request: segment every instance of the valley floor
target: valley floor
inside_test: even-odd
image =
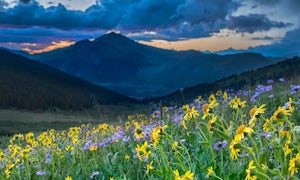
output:
[[[139,113],[149,114],[151,109],[144,105],[104,105],[99,105],[91,109],[80,111],[66,111],[60,110],[54,111],[38,112],[15,110],[0,110],[0,136],[10,136],[16,133],[25,133],[31,131],[37,132],[41,132],[51,128],[59,130],[66,129],[73,126],[79,126],[82,124],[92,124],[109,123],[111,124],[120,123],[126,120],[128,115]]]

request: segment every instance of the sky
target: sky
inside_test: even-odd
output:
[[[49,0],[0,0],[0,47],[26,51],[30,53],[40,53],[71,45],[82,39],[93,39],[111,31],[118,32],[141,43],[162,48],[178,50],[188,50],[192,49],[207,52],[213,52],[222,54],[248,51],[260,53],[266,56],[283,57],[292,57],[300,54],[300,0]]]

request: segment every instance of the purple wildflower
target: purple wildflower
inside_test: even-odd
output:
[[[267,84],[273,84],[274,82],[274,80],[267,80]]]
[[[173,123],[178,124],[180,123],[180,121],[182,118],[180,114],[176,115],[173,119]]]
[[[47,174],[48,173],[44,170],[39,170],[41,171],[37,171],[36,174],[38,176],[43,176]]]
[[[199,111],[201,111],[202,107],[202,104],[200,103],[196,105],[195,108],[196,109]]]
[[[249,96],[251,92],[251,90],[247,90],[249,91],[243,91],[243,95],[245,96]]]
[[[291,94],[295,94],[296,92],[300,90],[300,85],[290,85],[291,90]]]
[[[123,138],[123,142],[125,142],[125,143],[129,141],[130,140],[130,136],[126,136]]]
[[[20,169],[23,169],[25,167],[24,164],[25,163],[21,163],[16,166]]]
[[[105,138],[104,141],[98,144],[98,147],[106,147],[110,142],[111,144],[111,139],[109,138]]]
[[[261,138],[265,137],[263,138],[267,138],[271,137],[271,133],[269,132],[264,131],[264,133],[263,131],[260,135]]]
[[[290,93],[291,95],[296,94],[296,91],[291,91]]]
[[[268,85],[266,86],[262,85],[258,85],[255,90],[256,90],[255,94],[250,98],[250,102],[253,102],[257,100],[259,96],[263,93],[268,92],[272,90],[272,85]]]
[[[213,149],[219,151],[225,148],[226,148],[227,144],[227,141],[225,140],[223,141],[218,142],[215,144]]]
[[[92,141],[90,140],[86,142],[83,147],[82,150],[88,150],[92,145]]]
[[[120,130],[119,132],[114,133],[112,137],[112,141],[114,142],[118,141],[123,138],[124,134],[125,134],[124,131]]]
[[[255,90],[257,91],[255,92],[258,92],[262,93],[267,92],[272,90],[272,85],[268,85],[266,86],[262,85],[258,85]]]
[[[257,92],[250,98],[250,102],[253,102],[257,100],[260,94],[261,93],[257,93]]]
[[[243,154],[240,154],[239,156],[240,158],[247,157],[250,155],[247,153]]]
[[[269,97],[270,99],[276,97],[274,96],[276,95],[273,94],[269,95]]]
[[[45,163],[47,164],[51,163],[52,160],[51,155],[49,152],[46,154],[46,158]]]
[[[286,102],[285,104],[286,110],[290,110],[289,109],[290,102]]]
[[[280,83],[281,82],[285,82],[285,79],[283,78],[279,78]]]
[[[99,175],[99,171],[94,171],[96,172],[92,172],[91,176],[90,174],[90,179],[92,179],[98,176]]]

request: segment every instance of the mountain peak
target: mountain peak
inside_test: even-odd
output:
[[[109,32],[111,33],[103,34],[105,35],[98,37],[100,38],[95,39],[95,41],[104,41],[102,40],[106,41],[121,42],[134,42],[133,40],[119,33],[113,32]]]
[[[111,32],[106,34],[105,34],[97,38],[93,41],[93,44],[99,44],[107,46],[111,46],[109,45],[120,47],[129,47],[136,46],[138,43],[131,39],[119,33]]]

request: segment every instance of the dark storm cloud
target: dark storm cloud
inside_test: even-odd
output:
[[[235,17],[233,17],[233,16],[229,18],[228,27],[229,29],[233,29],[238,31],[241,32],[246,32],[253,33],[257,31],[266,31],[271,29],[272,28],[282,28],[292,25],[288,23],[287,23],[272,21],[267,18],[266,15],[262,14],[252,14],[245,16],[243,15]]]
[[[297,29],[292,31],[287,32],[285,37],[281,40],[276,43],[268,45],[263,45],[255,47],[252,47],[246,50],[235,50],[231,48],[228,49],[223,51],[220,51],[217,53],[222,54],[232,54],[236,53],[253,52],[260,53],[264,55],[264,56],[277,57],[288,57],[288,58],[296,56],[300,56],[300,48],[299,50],[300,45],[300,41],[299,37],[300,33],[300,28]],[[266,37],[265,39],[272,39],[267,37]]]
[[[264,5],[269,5],[274,6],[272,5],[276,5],[282,0],[254,0],[254,2]]]
[[[93,28],[106,30],[113,29],[119,29],[126,32],[151,31],[156,31],[161,33],[165,33],[165,37],[171,37],[175,39],[192,37],[207,36],[212,32],[216,32],[221,28],[225,26],[225,17],[237,8],[238,4],[230,0],[226,1],[220,0],[204,0],[202,1],[196,0],[125,0],[121,1],[117,0],[100,0],[97,4],[89,7],[85,12],[66,9],[62,4],[45,8],[38,4],[36,0],[31,0],[31,2],[26,4],[21,3],[0,13],[0,24],[12,25],[21,27],[28,26],[36,26],[61,29],[80,29]]]
[[[274,38],[269,36],[265,36],[263,37],[257,37],[251,38],[254,40],[274,40]]]
[[[3,0],[0,0],[0,11],[5,9],[3,8],[9,4]]]
[[[19,4],[5,11],[0,12],[0,24],[6,24],[18,26],[22,27],[25,26],[37,26],[53,28],[62,29],[67,29],[90,28],[99,28],[108,29],[113,28],[116,24],[115,20],[113,16],[109,17],[103,8],[99,6],[93,6],[86,10],[85,12],[66,9],[61,3],[56,6],[52,6],[46,9],[35,1],[34,1],[25,5]]]
[[[120,24],[121,27],[133,27],[137,29],[155,30],[166,35],[166,36],[171,38],[169,40],[181,38],[201,37],[208,36],[212,33],[220,30],[218,29],[225,27],[226,22],[225,21],[226,16],[236,9],[239,5],[235,2],[230,0],[225,1],[217,0],[178,0],[169,1],[167,0],[143,0],[131,6],[131,7],[123,18]]]
[[[279,42],[271,45],[267,45],[259,46],[254,48],[250,48],[249,51],[262,53],[267,56],[287,57],[300,56],[300,48],[299,50],[300,45],[300,41],[299,37],[300,33],[300,28],[286,33],[286,36]]]
[[[12,42],[19,43],[27,42],[31,43],[40,42],[50,42],[54,41],[63,40],[78,41],[84,39],[97,37],[104,33],[106,33],[105,32],[97,30],[98,31],[66,31],[54,29],[44,28],[39,27],[23,28],[22,29],[18,28],[12,28],[8,27],[2,28],[0,26],[0,38],[2,43],[8,43]]]
[[[24,3],[25,4],[30,3],[31,0],[19,0],[20,3]]]
[[[65,30],[77,30],[96,29],[104,31],[112,29],[121,30],[122,33],[139,33],[147,31],[154,31],[158,33],[149,35],[148,38],[156,38],[168,40],[174,40],[201,37],[209,37],[211,33],[218,32],[222,29],[227,28],[233,29],[242,32],[252,32],[264,30],[268,30],[272,28],[281,28],[289,25],[281,22],[270,21],[265,15],[253,14],[246,16],[231,17],[231,13],[242,5],[233,0],[121,0],[98,0],[96,4],[83,11],[69,10],[64,5],[60,4],[46,8],[42,6],[35,0],[19,0],[22,2],[11,8],[1,10],[1,3],[4,0],[0,0],[0,27],[15,27],[16,30],[26,27],[32,27],[51,28]]]
[[[300,6],[300,1],[298,0],[252,0],[252,1],[255,5],[253,6],[264,6],[268,8],[273,8],[277,6],[280,6],[280,8],[283,12],[284,10],[286,14],[300,14],[300,10],[299,12]],[[247,1],[249,0],[245,0],[243,1]]]

